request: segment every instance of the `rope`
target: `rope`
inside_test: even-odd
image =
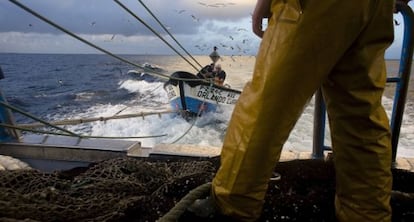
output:
[[[165,134],[146,136],[137,136],[125,137],[105,136],[95,136],[81,135],[77,134],[76,136],[68,134],[62,133],[53,132],[49,131],[35,130],[33,129],[16,126],[11,125],[7,124],[0,123],[0,126],[3,127],[13,129],[17,129],[23,131],[27,131],[35,133],[43,134],[47,134],[65,136],[72,137],[87,138],[91,138],[110,139],[136,139],[149,138],[153,138],[166,136],[169,134]]]
[[[146,68],[114,54],[88,41],[80,37],[59,25],[55,23],[43,16],[26,6],[16,0],[8,0],[17,6],[28,12],[38,18],[52,26],[58,29],[76,39],[86,44],[91,47],[96,49],[118,60],[138,68],[148,73],[156,76],[161,78],[168,79],[187,81],[201,82],[205,82],[205,80],[201,79],[191,79],[179,78],[166,75],[160,72],[158,72],[148,68]]]
[[[152,15],[152,16],[164,30],[176,43],[189,57],[200,66],[201,69],[203,66],[188,52],[168,30],[161,22],[153,13],[143,2],[142,0],[138,0],[141,4],[148,12],[148,13]]]
[[[16,0],[8,0],[10,1],[21,8],[35,16],[47,23],[78,40],[96,49],[117,59],[131,65],[141,69],[148,72],[151,71],[151,70],[136,64],[116,55],[92,43],[78,36],[66,29],[60,26],[43,16],[33,10],[22,4]],[[164,74],[152,71],[155,74],[160,76],[161,77],[168,78],[168,76],[164,75]]]
[[[172,142],[170,143],[173,144],[174,144],[180,140],[186,135],[188,134],[188,133],[192,128],[195,124],[197,120],[198,117],[196,117],[196,118],[192,123],[188,129],[178,138]]]
[[[211,183],[209,182],[210,183],[203,184],[192,190],[185,196],[166,214],[157,221],[160,222],[173,222],[178,221],[179,218],[194,201],[201,198],[202,197],[208,192],[210,192],[211,188]]]
[[[127,106],[123,108],[114,114],[113,116],[117,116],[118,115],[122,112],[126,110],[128,108],[130,108],[130,106]]]
[[[9,104],[2,101],[0,101],[0,105],[4,106],[14,111],[22,114],[28,117],[38,121],[44,124],[45,125],[49,126],[56,129],[60,130],[69,134],[70,135],[77,137],[81,137],[81,136],[75,133],[60,127],[56,126],[53,125],[35,116],[28,113],[13,106],[9,105]]]
[[[141,69],[146,72],[162,78],[171,79],[181,81],[187,81],[208,82],[207,80],[201,79],[193,79],[179,78],[166,75],[144,67],[130,61],[114,54],[86,40],[80,37],[59,25],[55,23],[43,16],[21,3],[16,0],[8,0],[17,6],[38,18],[52,26],[58,29],[76,39],[86,44],[91,47],[96,49],[114,58],[133,66]],[[9,108],[21,113],[36,120],[54,128],[61,130],[70,134],[77,137],[81,137],[81,136],[58,126],[54,126],[47,122],[42,120],[22,111],[18,111],[13,108],[9,107]],[[117,0],[113,0],[137,19],[140,21],[142,20],[134,14],[127,8],[121,3]],[[193,126],[197,119],[196,119],[190,128],[178,139],[174,143],[179,140],[188,133],[188,132]],[[150,27],[142,21],[142,23],[155,33],[158,37],[163,38]],[[188,60],[184,58],[180,53],[173,49],[176,53],[183,57],[189,64],[192,64]],[[193,64],[192,66],[198,71],[198,70]],[[5,105],[4,103],[1,104]]]
[[[205,96],[203,100],[203,101],[198,111],[196,118],[192,123],[188,129],[178,138],[171,143],[174,144],[180,140],[186,135],[188,134],[188,133],[193,127],[199,118],[199,115],[200,117],[202,111],[203,111],[202,109],[204,106],[206,100]],[[210,80],[209,90],[210,89],[211,91],[211,87],[212,88],[214,84],[213,80]]]
[[[14,111],[22,114],[28,117],[38,121],[42,123],[43,125],[41,126],[48,126],[64,132],[66,133],[59,133],[47,131],[37,130],[35,130],[28,128],[6,124],[0,123],[0,126],[7,128],[13,129],[17,129],[23,131],[28,131],[36,133],[49,134],[56,135],[69,136],[81,138],[96,138],[117,139],[127,139],[148,138],[152,138],[166,136],[167,134],[156,135],[152,136],[147,136],[125,137],[118,137],[96,136],[90,136],[77,134],[63,128],[54,125],[37,117],[17,108],[6,103],[2,101],[0,101],[0,105],[4,106]],[[114,116],[113,117],[109,117],[109,118],[118,119],[122,116]],[[124,119],[126,116],[130,116],[135,114],[129,114],[127,115],[123,115]],[[155,113],[158,114],[159,116],[159,113]],[[103,119],[98,119],[101,120]]]
[[[113,116],[117,116],[118,115],[122,112],[131,107],[133,106],[131,105],[127,105],[127,106],[123,108],[114,114]],[[150,94],[152,93],[156,91],[154,90],[156,90],[162,86],[164,85],[160,85],[156,87],[155,88],[148,92],[145,93]],[[162,114],[158,113],[159,116],[162,116],[160,115]],[[170,111],[173,112],[175,111]]]
[[[69,119],[52,122],[49,124],[58,125],[73,125],[92,122],[99,121],[104,121],[116,119],[120,119],[138,117],[142,117],[150,115],[157,115],[171,113],[177,113],[174,111],[165,111],[161,112],[148,112],[144,113],[144,112],[133,114],[116,115],[121,112],[119,112],[116,114],[112,116],[108,117],[95,117],[83,119]],[[39,127],[43,127],[46,125],[42,123],[32,123],[30,124],[18,124],[19,127],[32,128]]]
[[[409,193],[398,191],[392,190],[391,193],[391,197],[393,200],[408,201],[406,202],[411,201],[411,202],[414,201],[414,193]]]
[[[168,46],[176,53],[195,69],[197,72],[199,71],[197,67],[196,67],[180,53],[170,44],[158,33],[152,28],[144,21],[139,17],[135,14],[128,8],[124,5],[118,0],[113,0],[121,7],[132,16],[140,22],[161,40]]]

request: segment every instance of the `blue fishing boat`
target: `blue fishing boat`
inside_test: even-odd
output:
[[[236,103],[241,93],[241,91],[218,85],[200,78],[193,74],[188,72],[178,71],[180,72],[174,72],[171,76],[172,78],[164,84],[164,87],[167,92],[170,104],[173,110],[179,111],[183,111],[185,115],[194,116],[199,116],[203,113],[210,112],[215,112],[219,106],[230,106]]]
[[[200,116],[204,113],[211,112],[215,112],[219,106],[230,106],[236,103],[242,91],[231,89],[229,84],[221,85],[224,81],[225,75],[219,84],[215,79],[216,74],[213,73],[213,68],[220,57],[217,51],[217,47],[214,47],[212,52],[209,56],[213,63],[202,68],[197,75],[183,71],[174,72],[169,79],[164,85],[164,88],[167,92],[170,104],[173,110],[181,112],[185,117]]]
[[[24,162],[24,167],[29,166],[36,170],[19,170],[1,173],[1,221],[157,221],[194,221],[198,219],[184,211],[194,200],[209,194],[211,178],[218,169],[220,161],[217,157],[220,153],[220,148],[203,147],[175,144],[157,145],[153,147],[143,147],[139,141],[89,137],[75,133],[57,125],[44,121],[9,104],[0,91],[0,156],[0,161],[15,158]],[[310,202],[317,197],[328,197],[333,205],[334,199],[334,186],[327,189],[322,185],[335,185],[335,174],[322,173],[315,176],[315,180],[308,182],[304,179],[311,177],[306,173],[299,176],[290,176],[292,171],[302,173],[307,169],[319,173],[314,162],[310,165],[301,164],[302,161],[290,162],[285,169],[294,169],[286,172],[279,171],[283,179],[299,177],[298,181],[283,183],[271,179],[266,203],[283,203],[280,207],[265,203],[261,219],[266,221],[279,218],[283,220],[300,221],[314,219],[314,221],[333,221],[335,216],[334,207],[325,200],[318,202]],[[215,84],[212,80],[202,79],[191,73],[185,72],[175,72],[164,85],[172,106],[176,109],[195,115],[214,111],[221,105],[234,105],[240,96],[240,91]],[[389,80],[397,83],[396,102],[396,110],[392,117],[393,151],[395,155],[399,132],[410,73],[413,52],[412,23],[414,15],[410,8],[398,1],[396,9],[403,12],[407,20],[409,35],[405,35],[403,49],[401,76]],[[413,210],[402,211],[405,205],[412,208],[413,192],[396,183],[405,183],[394,176],[393,199],[393,221],[412,221]],[[54,136],[21,134],[20,130],[35,131],[28,127],[16,124],[12,111],[25,115],[60,132]],[[320,116],[315,117],[316,128],[313,158],[323,160],[315,163],[325,163],[321,154],[328,148],[323,145],[325,119],[323,100],[320,94],[320,101],[317,105]],[[280,209],[287,209],[294,216],[278,215]],[[284,184],[305,185],[304,189],[295,186],[280,186]],[[402,172],[405,179],[413,181],[407,172]],[[319,189],[308,189],[314,183]],[[303,198],[298,202],[291,201],[296,197]],[[292,168],[292,163],[296,163],[301,168]],[[23,7],[27,8],[15,0],[10,1]],[[100,122],[110,119],[99,117]],[[70,122],[86,122],[82,119]],[[210,218],[205,221],[219,221]],[[0,68],[0,80],[3,75]],[[328,167],[320,164],[324,170]],[[40,130],[35,133],[44,134]],[[280,197],[288,199],[275,199]]]

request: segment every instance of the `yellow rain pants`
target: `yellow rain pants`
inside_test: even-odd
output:
[[[337,180],[335,205],[337,218],[341,221],[391,221],[390,196],[392,182],[391,167],[391,152],[389,122],[381,103],[381,99],[386,80],[384,51],[393,42],[393,0],[273,0],[271,8],[272,15],[262,41],[255,66],[253,80],[246,85],[233,113],[224,142],[221,155],[222,164],[213,181],[212,196],[221,212],[243,221],[255,221],[260,216],[269,179],[280,156],[282,147],[308,101],[317,89],[322,87],[329,117]]]

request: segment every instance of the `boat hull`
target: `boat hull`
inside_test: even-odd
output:
[[[172,79],[165,83],[164,87],[167,92],[172,109],[179,111],[184,111],[192,115],[200,115],[203,113],[216,111],[218,106],[230,106],[236,104],[241,92],[230,88],[216,85],[202,79],[200,79],[191,73],[183,72],[176,72],[171,76],[181,80]]]

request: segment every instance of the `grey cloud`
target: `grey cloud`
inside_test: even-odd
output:
[[[66,0],[62,1],[48,0],[26,0],[21,2],[29,7],[62,26],[78,34],[109,34],[113,33],[120,34],[127,36],[136,35],[153,35],[149,30],[142,25],[133,17],[126,12],[112,0]],[[203,6],[194,1],[184,0],[173,1],[165,0],[154,0],[150,1],[143,1],[163,23],[171,29],[176,34],[195,34],[201,24],[209,20],[236,20],[247,16],[252,7],[234,5],[216,8]],[[0,32],[6,32],[13,31],[20,32],[51,33],[56,34],[61,32],[24,11],[8,1],[2,1],[0,4]],[[139,3],[138,1],[120,1],[158,31],[162,30],[159,26]]]

